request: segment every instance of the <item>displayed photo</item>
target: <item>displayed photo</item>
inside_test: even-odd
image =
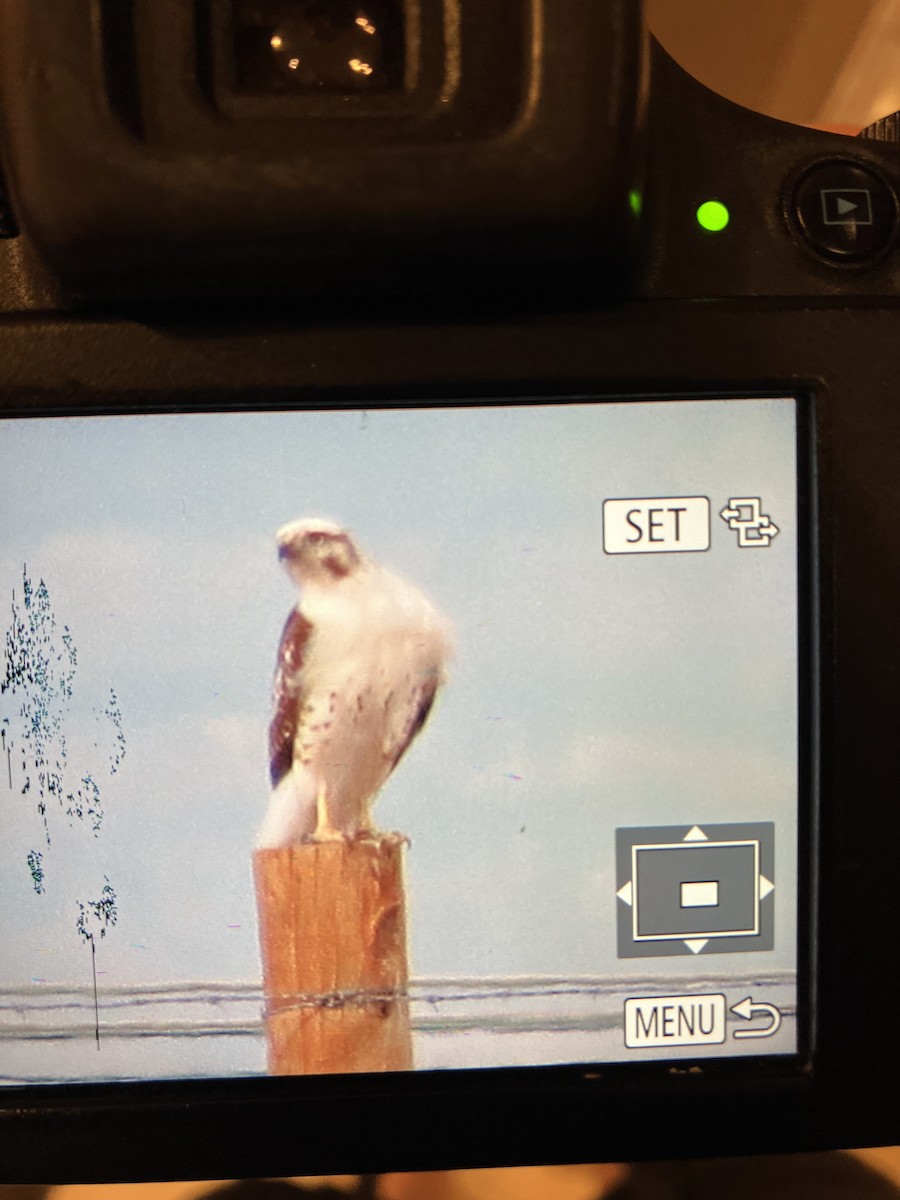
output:
[[[0,679],[0,1083],[5,1085],[576,1064],[795,1053],[798,975],[798,405],[792,400],[523,401],[345,409],[19,418],[0,420],[0,609],[5,654]]]

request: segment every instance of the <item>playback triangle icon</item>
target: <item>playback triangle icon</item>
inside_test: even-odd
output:
[[[855,202],[851,202],[843,197],[838,196],[836,199],[836,205],[838,214],[843,216],[857,209],[859,205]]]

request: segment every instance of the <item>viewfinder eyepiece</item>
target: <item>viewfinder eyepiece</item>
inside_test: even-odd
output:
[[[403,0],[234,0],[234,38],[237,90],[243,93],[274,95],[316,92],[358,93],[400,89],[403,83],[404,55]]]

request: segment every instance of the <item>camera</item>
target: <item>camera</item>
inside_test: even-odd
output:
[[[2,721],[0,1160],[8,1181],[240,1177],[776,1152],[895,1142],[900,1040],[891,1024],[900,922],[893,867],[900,835],[893,754],[898,647],[900,419],[895,401],[900,167],[890,118],[855,139],[800,128],[749,112],[701,87],[650,40],[635,0],[170,0],[0,2],[0,277]]]

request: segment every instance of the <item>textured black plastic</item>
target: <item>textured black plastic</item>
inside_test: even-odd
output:
[[[900,294],[900,259],[895,246],[875,260],[858,263],[825,261],[807,241],[793,218],[793,195],[802,177],[817,162],[838,159],[868,168],[884,179],[895,194],[900,193],[900,146],[799,127],[748,111],[701,86],[659,49],[653,62],[648,181],[644,207],[645,273],[640,285],[641,294],[700,299],[719,297],[892,297]],[[731,219],[723,233],[709,233],[697,226],[698,205],[711,198],[727,204]]]
[[[621,255],[633,221],[628,202],[636,168],[643,40],[640,6],[625,0],[495,0],[407,0],[420,29],[413,56],[418,68],[405,91],[378,96],[242,97],[228,84],[228,5],[218,0],[36,0],[0,8],[0,116],[6,173],[18,223],[73,302],[108,303],[183,296],[443,294],[454,289],[534,288],[544,274],[560,283]]]
[[[638,302],[591,314],[426,324],[371,320],[355,327],[303,325],[289,320],[180,326],[119,321],[32,320],[0,323],[3,405],[7,413],[335,405],[488,397],[800,394],[814,398],[815,430],[810,487],[817,516],[806,625],[811,650],[805,691],[813,718],[804,740],[803,801],[820,816],[808,853],[813,898],[801,917],[815,949],[813,1054],[808,1065],[779,1062],[655,1065],[436,1073],[422,1075],[64,1088],[8,1096],[0,1122],[0,1173],[9,1180],[146,1179],[376,1170],[786,1151],[900,1141],[900,1044],[891,1017],[900,979],[900,906],[896,901],[896,847],[900,841],[894,762],[895,693],[900,672],[895,600],[900,591],[900,414],[894,382],[900,373],[899,307],[845,306],[826,299],[815,304]]]
[[[0,177],[0,239],[8,239],[16,236],[18,232],[9,204],[6,191],[6,186],[1,174]]]
[[[880,119],[861,130],[858,136],[865,139],[896,143],[900,142],[900,113],[894,113]]]

